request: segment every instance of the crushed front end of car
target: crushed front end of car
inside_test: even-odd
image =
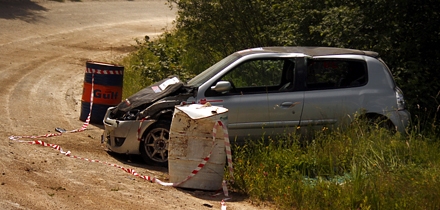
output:
[[[174,107],[194,95],[194,89],[186,86],[176,77],[168,77],[168,78],[147,87],[126,99],[116,106],[108,108],[103,121],[105,127],[102,137],[102,143],[105,143],[108,150],[112,152],[124,154],[141,154],[147,162],[166,163],[168,158],[167,157],[169,128],[172,118]],[[145,142],[148,136],[149,141]]]

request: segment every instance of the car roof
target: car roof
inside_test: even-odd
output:
[[[380,55],[376,52],[370,51],[365,51],[361,50],[344,48],[326,47],[298,47],[278,46],[276,47],[270,47],[254,48],[241,51],[237,52],[243,55],[251,54],[266,53],[301,53],[312,57],[316,56],[335,55],[344,55],[348,54],[355,55],[364,55],[377,58]]]

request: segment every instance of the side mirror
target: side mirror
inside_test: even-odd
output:
[[[213,90],[217,92],[224,92],[228,91],[232,89],[232,86],[230,82],[228,81],[220,81],[218,82],[217,82],[215,86],[211,86],[211,90]]]

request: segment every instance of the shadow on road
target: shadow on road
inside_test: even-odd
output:
[[[220,189],[216,191],[209,191],[192,189],[182,188],[177,188],[179,187],[175,188],[180,191],[190,195],[194,197],[208,201],[216,201],[220,202],[222,200],[229,200],[226,202],[232,202],[230,203],[236,202],[240,202],[248,199],[250,197],[246,195],[241,193],[235,192],[228,192],[228,196],[225,196],[223,191]]]
[[[229,189],[229,196],[226,198],[222,189],[215,191],[210,191],[193,189],[183,188],[176,187],[176,189],[194,197],[208,201],[215,201],[219,202],[223,199],[227,199],[230,203],[243,201],[248,199],[248,196],[241,193],[230,191],[232,189]],[[131,166],[138,167],[157,172],[168,173],[168,168],[159,166],[155,166],[149,165],[145,163],[140,155],[131,155],[119,154],[111,152],[107,153],[116,159],[115,160],[120,162]],[[207,207],[209,207],[210,203],[206,203]]]
[[[30,0],[0,0],[0,19],[17,19],[22,20],[28,22],[33,22],[37,20],[40,16],[36,12],[43,11],[47,11],[47,9],[41,6],[37,3]]]
[[[114,158],[115,158],[115,160],[128,165],[154,171],[165,173],[168,173],[168,168],[166,167],[159,166],[149,165],[145,163],[140,155],[132,155],[120,154],[108,151],[108,154]]]

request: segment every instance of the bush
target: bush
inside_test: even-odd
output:
[[[153,83],[161,80],[171,75],[175,75],[184,80],[192,77],[194,75],[182,66],[186,63],[182,61],[184,58],[183,54],[185,51],[180,43],[182,42],[182,38],[177,35],[170,32],[166,32],[157,39],[153,41],[147,36],[145,36],[144,40],[137,40],[136,51],[132,53],[124,59],[123,64],[125,66],[124,85],[124,97],[127,97],[135,93],[141,89]]]
[[[262,202],[271,202],[281,209],[397,209],[436,209],[440,206],[440,202],[437,198],[440,194],[440,187],[438,179],[440,167],[440,143],[433,132],[429,138],[412,132],[409,136],[404,137],[399,134],[393,134],[385,130],[366,126],[363,122],[346,130],[335,130],[331,131],[324,129],[316,133],[315,137],[307,143],[301,143],[296,135],[286,135],[282,138],[254,141],[249,140],[245,146],[237,146],[233,147],[234,155],[234,190],[248,194],[252,200]]]

